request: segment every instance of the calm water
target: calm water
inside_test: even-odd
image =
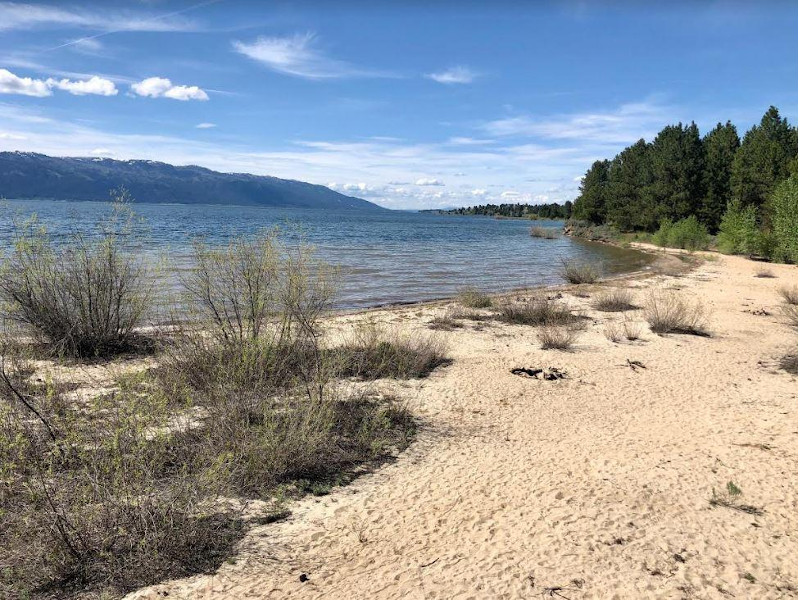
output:
[[[528,234],[531,222],[480,217],[448,216],[396,211],[361,212],[249,207],[136,204],[133,209],[147,224],[146,242],[140,246],[140,251],[156,258],[165,256],[170,269],[186,268],[191,262],[190,245],[191,239],[201,235],[210,244],[223,244],[231,237],[280,226],[285,243],[303,241],[313,244],[319,256],[343,269],[344,275],[338,305],[344,308],[441,298],[454,295],[459,288],[469,285],[488,291],[499,291],[559,282],[558,271],[562,259],[579,259],[602,263],[608,275],[643,268],[649,259],[638,252],[563,238],[552,240],[533,238]],[[62,240],[75,231],[92,231],[99,217],[110,212],[110,205],[93,202],[60,202],[36,200],[7,200],[0,207],[0,245],[7,246],[11,236],[12,219],[36,214],[50,232]],[[548,227],[561,228],[562,222],[539,222]]]

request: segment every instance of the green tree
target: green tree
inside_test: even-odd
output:
[[[580,193],[573,206],[573,215],[576,219],[588,221],[595,224],[602,224],[606,218],[606,190],[608,179],[609,160],[595,161],[581,180]]]
[[[770,258],[774,261],[783,262],[797,263],[798,253],[798,175],[794,173],[777,187],[772,194],[768,203],[772,235],[771,254]]]
[[[700,210],[698,215],[702,223],[712,232],[717,232],[720,221],[730,199],[731,177],[735,155],[741,143],[735,126],[729,120],[724,126],[721,122],[703,138],[704,160],[704,172],[703,181],[705,192]]]
[[[650,161],[650,145],[641,139],[618,154],[611,163],[609,168],[606,205],[607,221],[612,223],[622,231],[630,231],[640,229],[653,231],[658,225],[658,216],[653,207],[647,206],[642,191],[652,184],[653,179]]]
[[[703,186],[704,156],[703,147],[696,124],[692,122],[689,126],[684,126],[680,123],[665,127],[656,137],[651,146],[651,160],[653,183],[644,191],[645,205],[657,212],[659,221],[665,219],[676,221],[696,213],[703,196]]]
[[[752,128],[747,132],[735,157],[731,178],[732,197],[744,205],[762,206],[766,202],[777,183],[787,179],[797,168],[797,129],[791,126],[786,119],[781,117],[777,108],[771,106],[763,117],[759,125]]]
[[[745,206],[737,200],[732,200],[729,204],[721,220],[717,237],[717,246],[721,252],[729,254],[756,254],[763,245],[757,223],[756,209],[754,205]]]

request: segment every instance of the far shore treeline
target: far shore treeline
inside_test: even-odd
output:
[[[640,139],[610,160],[599,160],[593,163],[582,179],[579,195],[574,203],[571,218],[585,226],[609,226],[619,232],[655,232],[661,243],[671,236],[699,238],[717,234],[717,247],[724,252],[759,255],[783,262],[797,262],[797,170],[798,132],[772,105],[758,124],[749,129],[741,140],[732,122],[719,123],[702,138],[696,123],[668,125],[650,142]]]
[[[433,209],[420,211],[430,213],[456,215],[472,215],[513,218],[542,219],[553,219],[564,220],[570,217],[572,210],[572,202],[568,201],[564,205],[555,203],[535,205],[515,203],[511,204],[490,204],[450,209]]]

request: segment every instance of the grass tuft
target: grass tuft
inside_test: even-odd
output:
[[[589,263],[584,263],[573,260],[562,260],[561,277],[570,284],[577,284],[594,283],[598,281],[601,275],[601,269],[596,265]]]
[[[645,300],[644,307],[644,317],[653,332],[659,334],[674,333],[696,335],[706,337],[710,335],[707,328],[708,318],[707,310],[701,302],[691,304],[676,293],[671,291],[660,291],[652,290]]]
[[[595,297],[592,302],[592,306],[597,310],[605,312],[620,312],[635,309],[636,307],[633,303],[633,295],[630,290],[623,288],[616,288]]]
[[[478,309],[491,307],[493,303],[490,296],[473,287],[466,287],[459,291],[457,298],[461,305],[467,308]]]
[[[560,235],[557,229],[553,227],[548,227],[539,225],[535,225],[530,228],[530,235],[535,238],[552,239],[557,239]]]
[[[572,324],[578,322],[580,317],[572,312],[567,305],[549,297],[541,296],[531,298],[521,301],[515,301],[507,302],[500,306],[499,318],[506,323],[539,326]]]
[[[536,334],[542,349],[546,350],[550,349],[563,350],[570,350],[580,334],[581,328],[571,325],[546,325],[539,328]]]

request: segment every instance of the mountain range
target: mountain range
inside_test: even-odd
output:
[[[214,204],[331,209],[382,210],[380,206],[362,199],[341,194],[324,186],[299,181],[241,173],[223,173],[197,166],[177,166],[149,160],[119,160],[95,157],[55,157],[29,152],[0,152],[0,197],[9,199],[108,200],[112,189],[126,187],[135,202],[150,203]]]

